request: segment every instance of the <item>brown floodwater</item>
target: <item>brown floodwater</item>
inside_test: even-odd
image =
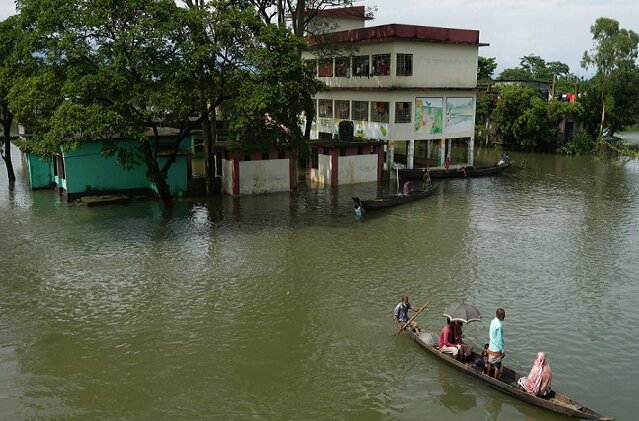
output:
[[[466,328],[466,339],[481,345],[488,339],[488,325],[497,307],[505,307],[506,364],[520,371],[528,371],[537,351],[545,351],[553,371],[553,388],[606,415],[629,421],[637,416],[637,341],[639,330],[639,161],[511,153],[515,169],[496,177],[444,181],[435,197],[355,219],[350,196],[371,197],[392,189],[393,182],[329,188],[302,187],[294,194],[204,200],[180,199],[170,216],[154,201],[93,208],[65,204],[53,191],[30,191],[22,175],[13,191],[8,190],[3,165],[0,171],[0,419],[64,418],[93,419],[457,419],[544,420],[561,418],[508,397],[433,359],[407,337],[396,337],[391,314],[401,295],[408,292],[414,305],[434,300],[419,322],[438,331],[443,323],[442,311],[448,303],[463,300],[477,305],[485,319]],[[478,161],[494,162],[500,153],[494,150],[478,150]]]

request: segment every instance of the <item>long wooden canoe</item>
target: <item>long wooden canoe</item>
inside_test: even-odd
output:
[[[409,195],[396,195],[384,197],[379,199],[361,200],[362,207],[366,210],[375,210],[399,205],[410,202],[430,196],[437,190],[438,186],[431,184],[427,189],[421,190],[411,191]],[[354,201],[359,198],[353,198]]]
[[[464,167],[456,169],[450,169],[447,171],[443,169],[430,169],[429,171],[431,179],[442,178],[461,178],[486,176],[500,173],[510,166],[510,160],[502,165],[498,165],[485,167]],[[407,169],[398,169],[399,176],[405,179],[415,179],[422,180],[425,172],[428,168],[419,168]]]
[[[526,392],[517,385],[517,381],[521,376],[514,371],[502,365],[502,370],[499,381],[484,374],[482,370],[473,363],[468,365],[460,362],[421,339],[414,331],[408,329],[404,331],[422,348],[441,360],[496,389],[530,404],[547,409],[554,412],[582,419],[609,421],[614,419],[602,415],[559,393],[552,391],[548,397],[539,397]],[[481,356],[473,352],[469,360],[474,362]]]

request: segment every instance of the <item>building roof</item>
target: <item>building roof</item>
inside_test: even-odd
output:
[[[356,6],[352,7],[333,8],[317,10],[315,17],[325,17],[339,19],[368,20],[373,19],[366,16],[365,10],[365,6]]]
[[[384,25],[329,33],[322,36],[317,40],[308,40],[313,44],[317,45],[327,43],[379,43],[397,40],[429,42],[464,45],[487,46],[490,44],[479,42],[479,30],[473,30],[423,26],[397,24]]]

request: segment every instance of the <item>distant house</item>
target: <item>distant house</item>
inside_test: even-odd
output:
[[[126,167],[119,162],[117,156],[104,156],[103,151],[103,141],[97,140],[83,142],[81,147],[73,150],[60,149],[59,153],[47,158],[40,157],[28,151],[28,147],[23,149],[23,158],[29,181],[32,189],[55,188],[70,201],[88,195],[124,193],[125,194],[153,194],[158,192],[155,186],[146,175],[146,165],[142,162]],[[191,149],[192,137],[188,137],[183,140],[176,160],[170,168],[167,181],[172,194],[176,196],[187,195],[192,173]],[[128,139],[108,140],[117,143],[118,147],[127,149],[134,153],[138,148],[137,141]],[[175,137],[170,128],[161,131],[161,143],[169,144]],[[167,154],[160,153],[157,159],[160,165],[168,159]],[[28,146],[28,138],[23,142]]]
[[[316,117],[310,139],[322,142],[339,138],[339,123],[352,120],[354,128],[353,141],[372,140],[386,142],[385,167],[390,169],[396,161],[410,168],[417,166],[443,166],[448,158],[452,164],[473,165],[478,48],[487,45],[479,41],[479,31],[474,30],[395,24],[366,27],[367,16],[363,7],[326,9],[320,16],[325,22],[333,18],[332,32],[309,39],[311,50],[303,53],[306,63],[330,89],[315,94]],[[357,175],[353,180],[362,179]]]

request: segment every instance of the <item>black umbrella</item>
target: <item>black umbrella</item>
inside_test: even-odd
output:
[[[449,318],[453,321],[461,321],[467,323],[474,321],[481,321],[481,316],[477,308],[471,304],[463,303],[453,303],[448,306],[445,311],[443,315]]]

